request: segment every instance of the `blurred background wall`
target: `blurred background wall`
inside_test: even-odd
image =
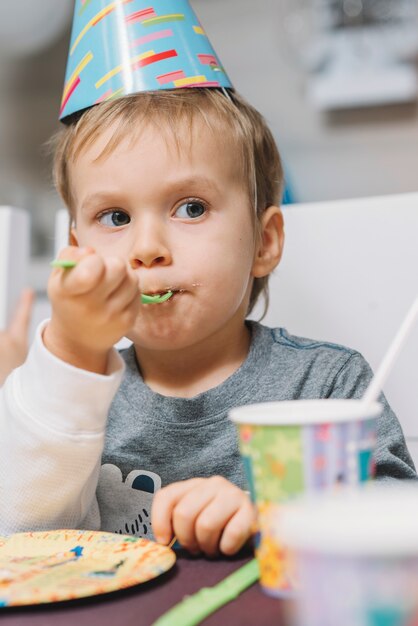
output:
[[[418,151],[418,108],[415,94],[399,103],[391,102],[374,106],[357,106],[332,110],[315,106],[308,96],[312,77],[321,73],[326,65],[313,38],[313,32],[318,26],[318,14],[327,5],[335,10],[345,9],[345,16],[356,16],[365,5],[359,0],[192,0],[192,4],[198,14],[235,86],[265,115],[273,130],[283,156],[290,184],[297,200],[301,202],[417,191]],[[46,153],[45,142],[59,127],[57,119],[69,42],[72,0],[59,0],[59,6],[66,6],[46,44],[34,43],[31,49],[19,50],[19,43],[7,23],[5,10],[10,11],[11,3],[0,0],[0,77],[0,203],[27,208],[33,215],[32,252],[35,257],[52,255],[54,211],[62,205],[51,186],[50,159]],[[416,10],[416,0],[368,0],[367,6],[373,5],[385,17],[396,7],[407,6],[409,11]],[[45,10],[56,12],[57,0],[15,0],[13,4],[16,17],[45,3]],[[389,37],[376,44],[379,50],[388,51],[392,42]],[[32,30],[40,34],[50,20],[45,18]],[[411,68],[414,52],[403,50]],[[398,42],[407,39],[400,30],[395,36]],[[3,28],[9,37],[5,44]],[[382,20],[381,30],[389,23]]]

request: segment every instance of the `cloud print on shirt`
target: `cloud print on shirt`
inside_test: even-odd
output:
[[[128,534],[149,539],[153,539],[151,524],[151,507],[154,494],[161,486],[161,479],[157,474],[144,470],[134,470],[130,472],[124,482],[121,470],[113,464],[105,464],[101,466],[97,495],[101,517],[101,530],[123,534]]]

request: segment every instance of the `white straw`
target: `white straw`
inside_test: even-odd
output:
[[[363,397],[363,401],[367,404],[377,400],[382,390],[383,385],[409,333],[412,328],[418,313],[418,296],[413,303],[396,335],[391,344],[384,358],[369,385]]]

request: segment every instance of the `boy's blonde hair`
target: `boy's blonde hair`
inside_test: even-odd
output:
[[[266,208],[272,205],[280,205],[283,191],[283,174],[280,157],[273,137],[262,115],[235,92],[227,95],[220,89],[165,90],[135,94],[97,105],[89,109],[69,124],[53,138],[54,160],[53,172],[55,185],[73,218],[74,203],[71,191],[70,165],[84,149],[88,148],[106,129],[115,125],[115,131],[99,158],[112,152],[122,139],[135,137],[144,125],[154,125],[162,132],[171,133],[180,148],[180,133],[186,123],[191,133],[196,120],[202,120],[212,132],[235,151],[243,186],[247,188],[249,203],[253,208],[255,230],[256,236],[260,234],[259,224],[260,218]],[[248,313],[252,310],[259,296],[263,291],[266,311],[268,303],[268,277],[254,278]]]

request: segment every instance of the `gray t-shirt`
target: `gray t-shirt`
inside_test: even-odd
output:
[[[252,336],[249,353],[241,367],[219,386],[188,399],[163,396],[152,391],[143,381],[133,346],[120,353],[126,364],[126,373],[110,409],[99,483],[97,493],[102,529],[151,537],[150,512],[153,495],[157,489],[170,483],[195,477],[223,476],[242,488],[247,489],[235,426],[228,420],[228,411],[236,406],[260,402],[323,398],[357,398],[361,396],[372,376],[370,368],[359,352],[334,344],[315,341],[290,335],[283,328],[271,329],[254,322],[247,322]],[[384,411],[379,420],[376,456],[377,477],[416,478],[414,466],[406,446],[400,424],[384,398]]]

